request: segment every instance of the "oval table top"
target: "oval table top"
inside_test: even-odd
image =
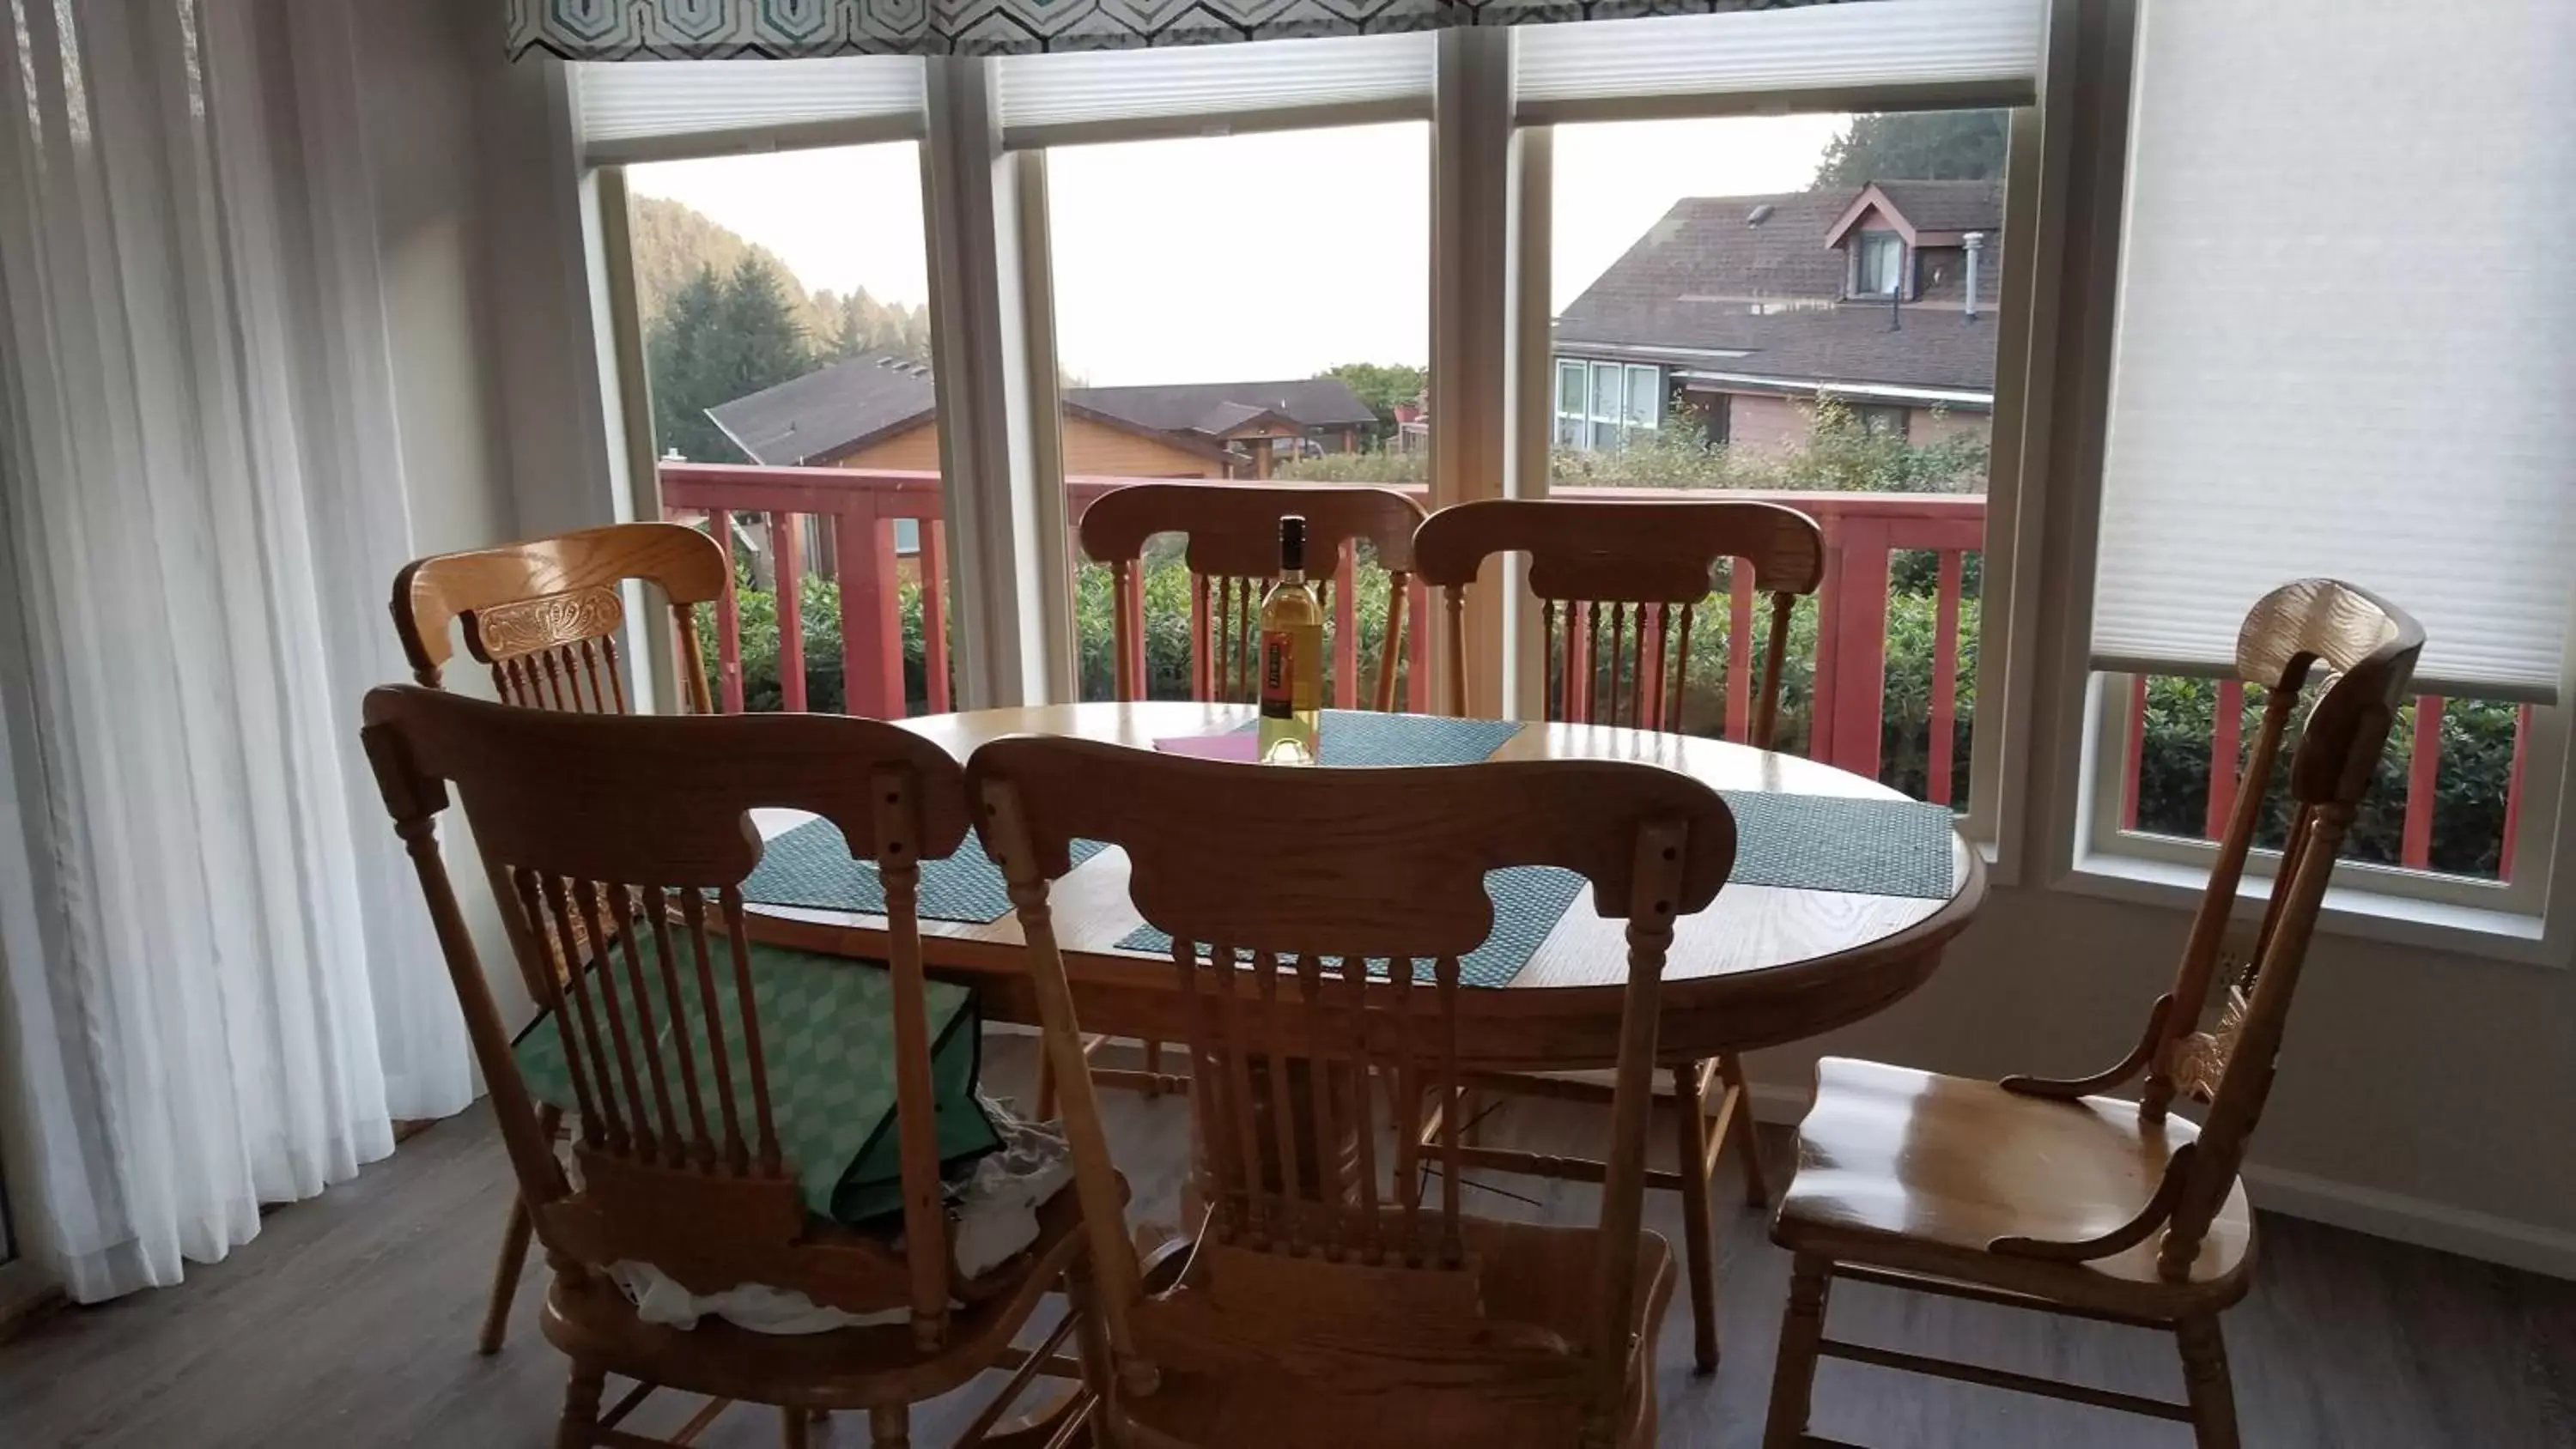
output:
[[[1987,880],[1980,853],[1953,837],[1951,895],[1943,900],[1729,883],[1708,910],[1679,920],[1666,965],[1659,1039],[1662,1056],[1678,1062],[1798,1040],[1873,1014],[1919,986],[1983,901]],[[1487,1069],[1581,1069],[1614,1064],[1627,956],[1623,923],[1596,914],[1588,885],[1524,967],[1507,986],[1462,992],[1459,1051],[1470,1064]],[[1116,946],[1142,923],[1128,897],[1126,857],[1110,847],[1055,884],[1050,900],[1084,1030],[1160,1041],[1185,1038],[1181,995],[1169,957]],[[1496,750],[1490,759],[1612,759],[1660,765],[1724,790],[1901,799],[1902,794],[1871,780],[1802,758],[1709,739],[1596,725],[1530,724]],[[1159,738],[1222,732],[1252,719],[1251,706],[1153,702],[1038,706],[921,717],[901,722],[964,760],[985,741],[1018,733],[1069,735],[1151,749]],[[935,973],[976,984],[988,1019],[1035,1021],[1022,967],[1020,924],[1009,914],[987,924],[923,920],[924,958]],[[882,958],[886,950],[884,919],[852,912],[752,904],[748,928],[760,940],[836,954]],[[799,811],[754,812],[765,839],[810,818]]]

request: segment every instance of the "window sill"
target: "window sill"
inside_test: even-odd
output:
[[[2328,887],[2318,930],[2335,935],[2524,964],[2557,967],[2568,966],[2566,944],[2551,939],[2540,916],[2515,911],[2425,900],[2338,884]],[[2191,910],[2197,905],[2208,879],[2207,869],[2171,862],[2087,850],[2052,883],[2059,889],[2099,898]],[[2239,889],[2240,904],[2264,900],[2270,888],[2270,878],[2249,876]]]

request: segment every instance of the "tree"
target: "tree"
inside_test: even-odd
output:
[[[679,286],[647,332],[646,357],[657,448],[693,461],[744,461],[702,410],[720,399],[712,375],[725,304],[725,285],[711,266],[703,266]]]
[[[823,322],[813,335],[822,360],[841,360],[875,351],[925,362],[930,360],[929,326],[926,308],[911,308],[898,303],[883,303],[861,288],[844,298],[827,289],[815,294],[809,311]]]
[[[726,285],[720,325],[720,371],[729,392],[716,403],[744,396],[803,375],[813,367],[814,351],[789,293],[792,285],[781,268],[762,254],[746,256]]]
[[[647,332],[646,355],[658,449],[697,462],[750,462],[706,415],[707,409],[791,379],[811,370],[814,358],[790,295],[793,283],[764,252],[744,255],[729,277],[720,279],[713,267],[702,267],[681,286]]]
[[[1332,367],[1321,375],[1343,381],[1379,417],[1375,435],[1381,441],[1392,435],[1395,425],[1395,407],[1399,404],[1412,404],[1421,396],[1428,382],[1427,369],[1403,364],[1348,363]]]
[[[1815,186],[1858,186],[1873,180],[1912,179],[1943,180],[1999,179],[2004,175],[2009,113],[1999,110],[1874,114],[1855,116],[1848,130],[1827,145],[1815,177]]]

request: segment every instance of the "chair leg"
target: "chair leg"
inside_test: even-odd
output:
[[[1097,1280],[1087,1254],[1067,1269],[1064,1282],[1068,1312],[1076,1316],[1075,1339],[1077,1354],[1086,1387],[1105,1402],[1114,1388],[1115,1366],[1100,1303]]]
[[[478,1343],[478,1353],[487,1356],[496,1355],[503,1346],[532,1237],[532,1221],[524,1198],[514,1192]]]
[[[872,1406],[869,1413],[870,1418],[871,1442],[873,1449],[910,1449],[908,1406]]]
[[[510,1315],[532,1237],[532,1221],[524,1199],[514,1194],[477,1348],[482,1356],[496,1355],[504,1344]],[[538,1125],[549,1144],[561,1134],[564,1111],[551,1105],[541,1105],[538,1114]]]
[[[1701,1086],[1702,1066],[1695,1062],[1673,1068],[1675,1118],[1678,1126],[1676,1160],[1680,1182],[1694,1338],[1695,1368],[1701,1374],[1713,1373],[1719,1360],[1716,1308],[1714,1231],[1709,1182],[1710,1156]]]
[[[1147,1039],[1143,1043],[1143,1059],[1144,1069],[1148,1075],[1148,1081],[1143,1094],[1149,1099],[1157,1097],[1161,1094],[1157,1081],[1162,1071],[1163,1044],[1158,1040]]]
[[[782,1437],[786,1449],[805,1449],[810,1442],[811,1416],[808,1410],[792,1406],[781,1407]]]
[[[1763,1441],[1763,1449],[1798,1449],[1806,1434],[1815,1373],[1823,1332],[1832,1265],[1822,1258],[1801,1255],[1795,1259]]]
[[[556,1437],[556,1449],[589,1449],[593,1442],[606,1377],[604,1369],[595,1369],[576,1361],[569,1380]]]
[[[1035,1098],[1035,1115],[1038,1121],[1054,1120],[1058,1113],[1058,1093],[1056,1077],[1050,1056],[1042,1051],[1039,1059]]]
[[[2230,1371],[2219,1323],[2214,1314],[2182,1319],[2176,1326],[2192,1420],[2199,1449],[2241,1449]]]
[[[1731,1144],[1739,1155],[1747,1203],[1756,1208],[1768,1207],[1770,1197],[1766,1172],[1763,1165],[1749,1088],[1739,1057],[1731,1054],[1718,1058],[1719,1077],[1724,1087],[1722,1101],[1731,1099],[1733,1109],[1727,1113],[1729,1144],[1721,1144],[1721,1151]]]

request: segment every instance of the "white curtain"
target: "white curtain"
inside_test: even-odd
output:
[[[11,1189],[29,1245],[84,1302],[179,1280],[184,1260],[212,1261],[257,1232],[259,1203],[308,1198],[391,1151],[390,1117],[442,1116],[467,1104],[473,1088],[452,1001],[353,738],[362,689],[402,673],[382,608],[392,569],[410,553],[349,8],[341,0],[0,0],[0,434],[0,782],[0,1065],[13,1144]]]

